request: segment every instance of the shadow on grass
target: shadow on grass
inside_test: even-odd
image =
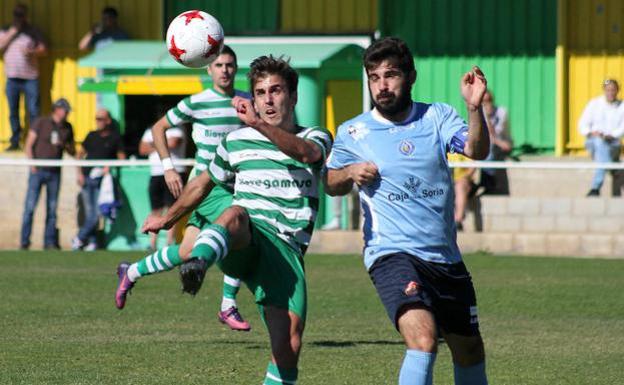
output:
[[[372,341],[342,341],[324,340],[322,341],[316,341],[308,342],[305,344],[320,347],[338,348],[349,347],[355,347],[359,345],[403,345],[404,343],[400,341],[370,340]]]

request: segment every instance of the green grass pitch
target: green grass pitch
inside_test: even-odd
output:
[[[193,299],[180,293],[177,273],[166,273],[139,281],[124,311],[114,309],[115,266],[119,260],[136,260],[141,254],[103,252],[85,253],[2,252],[0,256],[0,384],[261,384],[269,355],[267,335],[248,292],[244,288],[239,296],[242,313],[250,319],[253,329],[250,333],[232,332],[217,322],[216,314],[220,298],[221,275],[213,269],[209,273],[202,291]],[[471,254],[465,258],[473,276],[478,295],[481,326],[488,357],[488,373],[491,384],[616,384],[624,382],[624,261],[509,257]],[[309,316],[301,359],[299,384],[339,385],[344,384],[396,384],[404,350],[400,339],[388,320],[359,257],[351,255],[320,256],[312,255],[306,257],[310,301]],[[434,384],[453,384],[449,350],[442,345],[437,359]]]

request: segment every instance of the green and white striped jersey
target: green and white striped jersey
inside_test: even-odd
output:
[[[232,204],[245,207],[255,227],[270,238],[277,236],[303,255],[310,241],[319,204],[319,188],[321,171],[326,157],[331,150],[332,140],[331,134],[326,130],[318,127],[306,128],[300,127],[297,136],[311,141],[318,145],[322,152],[322,160],[312,165],[297,161],[280,151],[268,138],[253,128],[245,127],[228,134],[217,149],[215,158],[207,169],[213,181],[234,192]]]
[[[231,98],[212,89],[207,89],[199,93],[192,95],[183,99],[174,107],[167,112],[166,116],[170,126],[177,126],[184,122],[192,123],[192,138],[197,148],[195,159],[196,163],[195,168],[200,172],[206,170],[213,158],[218,144],[229,133],[243,126],[235,110],[231,104]],[[235,89],[235,95],[250,99],[250,94]]]

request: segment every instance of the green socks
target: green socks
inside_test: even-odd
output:
[[[139,277],[170,270],[183,263],[179,255],[179,245],[172,245],[160,249],[141,260],[131,265],[128,270],[128,278],[134,283]]]
[[[208,267],[221,260],[227,255],[228,251],[229,235],[226,229],[222,226],[216,224],[212,224],[204,228],[199,234],[192,250],[191,257],[194,257],[203,259],[208,263]]]
[[[295,385],[297,380],[298,372],[297,368],[286,369],[284,368],[280,368],[271,361],[268,366],[266,376],[263,385],[279,385],[283,384],[290,385]]]

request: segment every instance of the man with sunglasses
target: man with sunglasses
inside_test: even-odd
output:
[[[4,67],[7,79],[6,84],[6,94],[9,107],[9,118],[12,134],[7,152],[19,150],[19,143],[21,131],[19,116],[19,108],[20,94],[24,94],[30,124],[33,125],[39,113],[39,79],[38,57],[47,54],[47,48],[42,35],[38,29],[28,23],[27,18],[28,7],[21,3],[16,5],[13,11],[13,20],[11,25],[0,30],[0,49],[3,53]]]
[[[78,184],[82,187],[81,196],[85,212],[85,219],[77,235],[72,241],[72,250],[78,250],[93,251],[97,249],[96,232],[100,214],[97,203],[102,179],[104,175],[109,173],[109,167],[82,167],[77,174],[78,178]],[[83,142],[77,157],[88,160],[115,159],[126,159],[121,137],[113,125],[112,117],[107,109],[98,109],[96,113],[96,130],[90,132]]]

